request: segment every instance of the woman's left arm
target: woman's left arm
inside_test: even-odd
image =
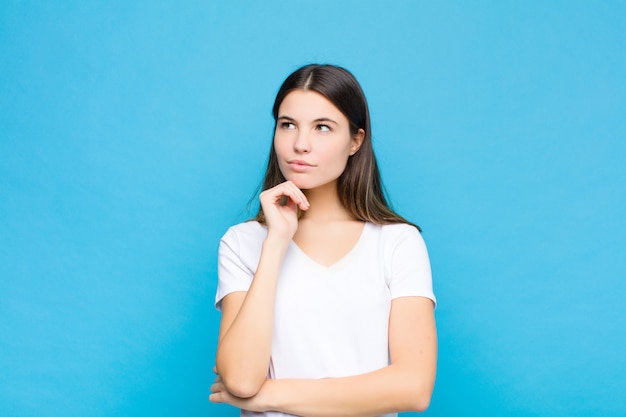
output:
[[[211,401],[228,403],[240,408],[255,411],[275,411],[311,417],[363,417],[403,411],[423,411],[428,407],[435,382],[437,357],[437,339],[433,303],[430,299],[422,297],[402,297],[392,300],[389,327],[390,366],[364,374],[349,377],[318,379],[283,379],[267,380],[257,395],[248,399],[240,399],[229,394],[218,379],[212,388]]]

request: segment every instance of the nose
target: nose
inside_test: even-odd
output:
[[[311,149],[311,144],[307,132],[303,131],[299,131],[294,144],[294,150],[298,153],[309,153]]]

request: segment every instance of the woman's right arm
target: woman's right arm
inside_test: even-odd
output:
[[[229,392],[237,397],[246,398],[254,396],[266,380],[269,366],[274,316],[275,296],[279,273],[286,251],[297,229],[297,209],[308,210],[308,203],[303,193],[292,183],[287,181],[271,189],[262,192],[260,198],[268,231],[267,236],[263,243],[258,267],[248,291],[231,293],[222,299],[222,315],[216,362],[217,373],[221,376],[224,385]],[[280,203],[287,196],[286,204]]]

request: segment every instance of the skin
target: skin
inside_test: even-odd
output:
[[[266,220],[268,232],[263,244],[258,268],[248,291],[231,293],[222,300],[222,316],[216,363],[217,378],[211,388],[210,400],[254,411],[276,411],[313,417],[370,416],[399,411],[422,411],[428,406],[435,380],[437,352],[437,342],[432,300],[420,297],[403,297],[392,300],[389,330],[390,365],[374,372],[342,378],[268,380],[267,374],[270,358],[275,296],[279,271],[287,248],[292,240],[313,259],[324,265],[331,265],[349,252],[359,238],[364,224],[350,217],[341,204],[337,192],[337,179],[345,168],[348,158],[359,150],[365,133],[361,130],[355,135],[351,135],[347,118],[328,100],[317,92],[296,90],[288,94],[281,104],[274,139],[274,146],[281,170],[287,181],[261,193],[260,200]],[[298,221],[298,208],[304,213]]]

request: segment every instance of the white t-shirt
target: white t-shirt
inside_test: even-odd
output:
[[[328,268],[309,258],[294,242],[289,245],[280,272],[276,296],[274,328],[269,374],[270,378],[302,378],[311,379],[357,375],[385,367],[389,364],[388,339],[388,323],[392,299],[405,296],[424,296],[436,302],[432,288],[431,269],[425,244],[418,230],[408,224],[380,225],[366,223],[357,243],[347,255]],[[267,228],[254,220],[230,227],[220,242],[218,268],[218,285],[215,305],[219,309],[222,298],[232,292],[248,290],[259,262],[262,244],[267,233]],[[279,417],[287,414],[271,412],[258,414],[242,411],[241,416]]]

